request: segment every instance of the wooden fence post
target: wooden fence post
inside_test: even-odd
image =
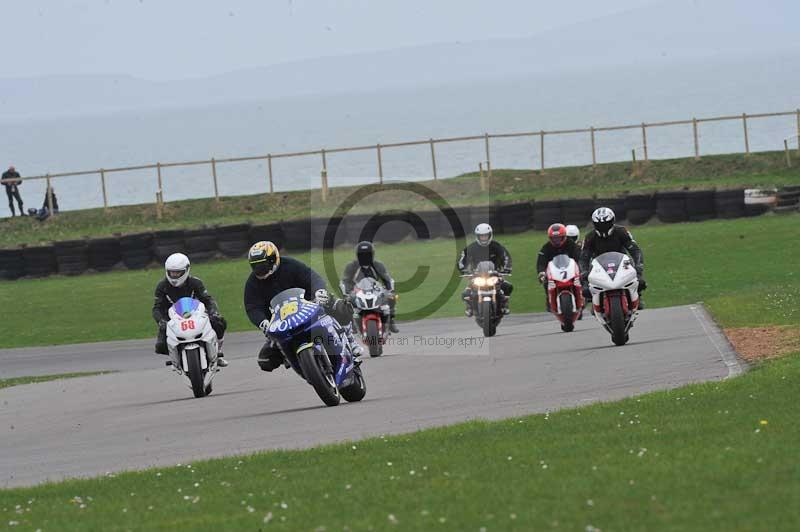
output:
[[[323,203],[327,202],[328,196],[328,180],[327,169],[323,168],[321,172],[321,187],[322,201]]]
[[[437,168],[436,161],[434,143],[434,141],[431,137],[430,142],[430,146],[431,156],[433,175],[434,180],[438,179],[437,178]]]
[[[544,173],[545,169],[544,142],[545,133],[542,129],[540,132],[540,147],[541,169],[541,173]]]
[[[163,197],[161,192],[156,192],[156,205],[155,203],[156,209],[157,219],[162,219],[162,215],[163,215],[162,211]]]
[[[694,142],[695,158],[697,161],[700,157],[699,148],[698,124],[697,120],[694,116],[692,120],[693,126],[693,134]]]
[[[215,202],[219,203],[218,182],[217,178],[216,163],[215,158],[212,157],[211,161],[211,165],[213,181],[215,198]]]
[[[379,180],[380,184],[383,184],[383,172],[382,161],[381,146],[382,145],[378,144],[376,145],[378,166]]]
[[[487,185],[483,164],[484,163],[480,162],[479,163],[480,186],[482,192],[485,192],[487,189]]]
[[[163,192],[162,183],[161,164],[159,161],[157,164],[158,192],[159,203],[163,203]]]
[[[590,129],[591,140],[592,156],[592,167],[595,168],[597,163],[596,160],[596,150],[595,133],[595,129],[593,125]]]
[[[796,113],[797,129],[797,137],[798,147],[797,149],[799,153],[800,151],[800,109],[797,109]]]
[[[745,156],[749,156],[750,152],[749,145],[749,139],[747,123],[747,117],[746,112],[742,114],[743,127],[745,147]]]
[[[488,177],[492,177],[492,168],[490,154],[489,134],[485,132],[484,138],[485,142],[486,164],[486,168]]]
[[[787,167],[791,168],[791,161],[790,154],[788,146],[788,139],[784,139],[784,144],[786,161]]]
[[[322,169],[327,175],[327,168],[326,153],[325,148],[321,149]]]
[[[49,173],[46,176],[46,185],[47,189],[46,192],[48,209],[50,216],[54,216],[55,214],[53,210],[53,201],[51,183],[51,179]]]
[[[646,124],[642,122],[642,134],[643,148],[644,158],[645,162],[649,161],[648,150],[647,142],[646,129]]]
[[[104,211],[108,212],[108,205],[106,185],[105,177],[105,173],[104,169],[100,169],[101,184],[102,190],[104,207]]]
[[[274,194],[273,181],[272,158],[272,154],[268,154],[267,156],[268,166],[269,186],[269,190],[270,194]]]

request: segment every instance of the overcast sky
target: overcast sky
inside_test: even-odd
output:
[[[154,80],[200,77],[240,69],[328,55],[338,55],[434,43],[529,36],[538,32],[654,3],[656,0],[571,0],[564,2],[545,0],[230,0],[37,0],[16,1],[4,0],[0,6],[0,22],[3,26],[0,78],[52,75],[89,74],[124,74]]]

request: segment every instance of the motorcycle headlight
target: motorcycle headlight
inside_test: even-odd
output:
[[[481,277],[476,277],[473,281],[473,285],[480,287],[486,286],[487,280]]]

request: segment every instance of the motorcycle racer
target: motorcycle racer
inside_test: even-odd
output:
[[[459,256],[457,263],[457,267],[462,274],[471,274],[480,262],[490,261],[494,264],[497,271],[503,274],[510,274],[512,270],[512,259],[506,248],[493,239],[493,229],[488,223],[482,223],[477,225],[474,232],[476,241],[466,247]],[[504,314],[508,314],[510,297],[514,286],[504,278],[499,285],[501,298],[501,309]],[[465,302],[465,314],[470,318],[473,313],[471,302],[471,290],[468,286],[462,293],[462,298]]]
[[[352,338],[351,326],[353,310],[349,303],[332,297],[326,288],[326,283],[320,275],[301,261],[288,257],[282,257],[276,245],[268,241],[260,241],[252,245],[248,253],[248,261],[252,270],[246,282],[244,290],[244,306],[249,320],[266,335],[272,315],[269,303],[273,297],[282,291],[291,288],[302,288],[308,296],[313,294],[314,302],[322,306],[343,328],[349,340],[353,354],[357,357],[361,352],[361,346]],[[258,366],[264,371],[270,372],[284,363],[284,357],[278,345],[268,338],[258,355]]]
[[[226,320],[221,315],[215,301],[206,289],[202,281],[198,278],[190,275],[190,262],[188,257],[181,253],[174,253],[165,260],[165,277],[156,286],[152,311],[152,316],[158,326],[158,334],[155,349],[156,354],[168,355],[168,351],[166,330],[169,319],[169,308],[181,298],[188,297],[196,299],[203,303],[209,316],[210,323],[215,332],[220,343],[217,363],[218,367],[225,367],[229,364],[223,357],[221,347],[227,324]]]
[[[544,286],[546,305],[547,312],[550,312],[550,304],[546,280],[546,270],[548,265],[553,258],[558,255],[565,254],[577,262],[580,257],[580,251],[575,241],[568,238],[567,229],[563,224],[555,223],[548,228],[547,232],[548,240],[542,247],[539,252],[537,259],[537,270],[539,283]]]
[[[356,247],[356,259],[348,264],[343,273],[340,286],[345,297],[349,296],[358,282],[366,277],[379,280],[387,291],[392,292],[386,298],[390,313],[389,328],[392,333],[399,333],[395,318],[396,299],[394,295],[395,283],[384,263],[374,259],[375,250],[371,241],[361,241]]]
[[[567,238],[573,241],[577,246],[580,251],[582,246],[582,242],[580,240],[580,229],[575,225],[571,224],[566,226]]]
[[[633,261],[639,282],[639,292],[645,291],[647,285],[643,277],[644,260],[642,251],[630,232],[623,226],[615,224],[615,214],[610,208],[600,207],[593,212],[592,217],[594,232],[587,235],[584,241],[579,263],[585,294],[588,290],[588,276],[591,269],[591,261],[598,256],[607,252],[618,252],[628,254]]]

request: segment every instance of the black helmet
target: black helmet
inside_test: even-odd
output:
[[[248,261],[255,275],[259,279],[264,280],[275,272],[278,268],[280,264],[280,254],[278,248],[271,241],[260,241],[252,245],[248,253]]]
[[[374,247],[372,243],[368,241],[362,241],[357,244],[356,249],[356,253],[358,261],[360,266],[365,267],[373,265],[374,255]]]

